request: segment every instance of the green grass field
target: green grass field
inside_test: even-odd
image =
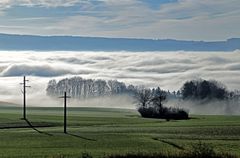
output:
[[[29,127],[26,121],[20,119],[22,113],[21,108],[11,107],[6,107],[0,106],[0,157],[32,157],[81,157],[83,152],[87,152],[96,157],[101,157],[105,155],[138,152],[144,152],[148,153],[155,152],[177,152],[183,150],[188,150],[194,143],[203,142],[213,146],[217,152],[228,152],[240,156],[240,116],[192,116],[192,120],[176,121],[169,121],[154,119],[145,119],[140,117],[136,111],[116,109],[92,108],[70,108],[68,112],[68,134],[63,134],[63,120],[61,108],[28,108],[28,119],[35,129]]]

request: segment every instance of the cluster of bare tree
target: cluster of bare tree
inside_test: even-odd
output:
[[[141,89],[136,92],[135,97],[137,101],[138,105],[138,110],[142,117],[154,118],[177,119],[188,119],[188,112],[185,110],[180,108],[166,107],[162,104],[168,100],[174,99],[178,101],[178,103],[182,99],[181,103],[186,103],[182,100],[186,100],[205,102],[203,103],[214,101],[221,101],[221,105],[225,105],[226,109],[231,109],[232,105],[233,107],[239,106],[240,102],[240,91],[228,91],[226,86],[214,80],[206,80],[201,79],[197,80],[193,80],[185,82],[180,90],[172,92],[161,90],[159,87],[155,89]],[[230,111],[232,110],[227,110]]]
[[[198,101],[206,103],[205,101],[223,101],[224,105],[226,104],[226,107],[230,107],[229,105],[240,105],[240,91],[235,91],[229,92],[225,86],[217,81],[211,80],[210,81],[201,79],[197,80],[193,80],[185,82],[180,90],[171,92],[162,90],[159,87],[150,89],[142,88],[137,86],[129,85],[128,86],[124,83],[116,80],[110,80],[108,81],[104,80],[84,79],[80,77],[74,77],[70,78],[63,79],[59,81],[53,80],[49,81],[47,89],[47,95],[54,97],[59,96],[66,92],[76,99],[85,99],[95,97],[100,97],[118,95],[129,95],[135,97],[138,105],[138,110],[143,117],[157,118],[174,119],[188,119],[188,113],[185,109],[170,107],[162,106],[167,100],[176,101],[182,104],[184,100]]]
[[[56,80],[50,80],[47,87],[46,91],[48,96],[56,97],[63,94],[65,91],[74,98],[77,99],[85,99],[95,97],[101,97],[105,96],[118,95],[126,93],[131,93],[135,91],[135,87],[131,85],[127,86],[126,85],[125,83],[114,80],[103,80],[97,79],[99,80],[89,79],[84,79],[80,77],[74,77],[70,78],[66,78],[61,80],[57,82]]]
[[[167,97],[168,93],[167,92],[162,90],[158,87],[155,89],[156,88],[150,89],[142,89],[137,91],[135,95],[135,97],[138,103],[138,111],[141,115],[142,117],[151,118],[160,118],[169,120],[172,119],[187,119],[189,118],[188,113],[184,109],[178,108],[168,107],[164,107],[163,104],[166,100],[167,102]]]

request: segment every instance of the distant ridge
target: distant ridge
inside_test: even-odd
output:
[[[139,51],[192,51],[232,51],[240,49],[240,38],[232,38],[225,41],[215,41],[211,42],[199,41],[187,41],[168,39],[161,39],[156,40],[152,39],[139,39],[117,38],[89,37],[71,36],[46,36],[24,35],[0,34],[0,50],[23,50],[46,51],[130,51],[134,52]]]

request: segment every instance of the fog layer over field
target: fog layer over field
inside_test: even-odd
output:
[[[139,85],[143,85],[147,87],[154,87],[159,86],[163,89],[168,90],[179,90],[183,83],[188,80],[201,78],[208,79],[215,79],[226,85],[231,90],[240,89],[240,51],[230,52],[143,52],[81,52],[22,52],[14,52],[0,51],[0,101],[13,102],[21,104],[21,99],[22,95],[20,82],[22,82],[22,76],[27,75],[29,80],[28,84],[32,86],[28,91],[28,101],[31,106],[61,106],[62,102],[58,99],[55,101],[46,96],[46,87],[49,80],[54,78],[59,79],[74,76],[80,76],[84,78],[99,79],[103,79],[107,80],[116,79],[127,84]],[[129,97],[118,96],[114,98],[94,99],[89,102],[81,100],[81,104],[71,101],[73,106],[101,106],[114,107],[135,108],[133,99]],[[190,112],[196,113],[201,110],[192,109],[193,104],[189,104]],[[225,112],[220,109],[218,113]],[[213,110],[217,111],[214,107]]]
[[[205,100],[201,101],[193,100],[169,100],[163,105],[170,107],[179,107],[184,109],[192,114],[215,115],[239,115],[240,113],[240,103],[239,101],[229,100],[213,100],[209,101]]]

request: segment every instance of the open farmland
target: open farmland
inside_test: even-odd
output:
[[[21,108],[5,106],[0,106],[0,157],[77,157],[81,157],[83,152],[89,153],[95,157],[100,157],[111,154],[142,152],[148,153],[165,152],[175,153],[184,150],[189,150],[192,145],[200,141],[210,145],[218,152],[227,152],[240,156],[240,116],[201,116],[193,115],[191,120],[173,121],[169,121],[154,119],[147,119],[141,118],[137,112],[132,110],[96,108],[70,108],[68,112],[68,134],[63,134],[63,125],[62,108],[28,108],[28,122],[21,120],[22,114]]]

